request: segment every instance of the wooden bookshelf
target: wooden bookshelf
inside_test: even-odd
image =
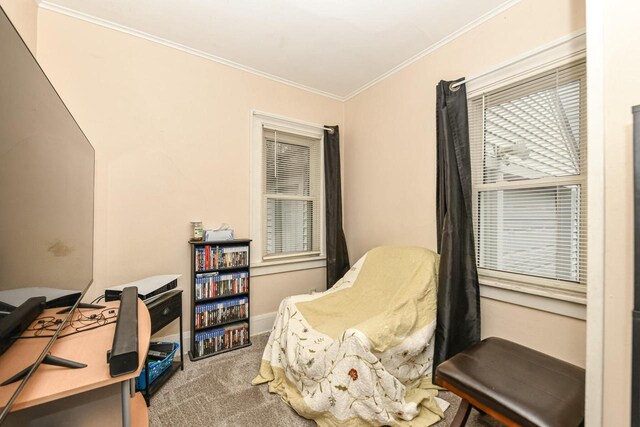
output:
[[[191,329],[189,357],[193,361],[224,353],[251,345],[250,336],[250,239],[235,239],[222,241],[190,241],[191,251]]]

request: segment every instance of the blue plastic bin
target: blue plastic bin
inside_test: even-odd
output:
[[[163,360],[157,361],[152,362],[148,364],[149,368],[149,383],[151,384],[155,380],[172,365],[176,351],[179,349],[179,343],[169,343],[165,342],[164,344],[173,344],[173,349]],[[136,390],[141,390],[146,389],[146,367],[143,368],[140,375],[136,379]]]

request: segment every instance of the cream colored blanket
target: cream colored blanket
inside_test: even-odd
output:
[[[264,353],[259,375],[253,380],[253,384],[269,383],[269,391],[280,394],[300,415],[315,420],[319,426],[355,426],[382,425],[423,427],[439,421],[447,404],[436,397],[437,392],[430,379],[435,326],[438,255],[426,249],[411,247],[381,247],[372,250],[364,257],[329,291],[314,295],[303,295],[286,298],[280,305],[275,323]]]

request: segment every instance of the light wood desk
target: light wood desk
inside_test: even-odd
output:
[[[18,415],[22,410],[84,393],[101,388],[121,384],[123,419],[130,419],[130,411],[140,411],[140,399],[144,408],[145,414],[135,414],[133,420],[148,420],[143,398],[138,393],[131,399],[131,381],[140,374],[149,345],[151,326],[150,316],[145,304],[138,299],[138,340],[140,365],[136,372],[114,378],[110,376],[106,353],[112,347],[115,330],[115,322],[98,328],[67,336],[68,330],[63,331],[50,350],[52,355],[87,364],[86,368],[72,369],[47,365],[40,365],[17,398],[11,410]],[[37,356],[46,344],[47,339],[19,339],[0,358],[0,383],[34,362]],[[17,382],[0,388],[0,405],[8,401],[20,383]],[[38,317],[49,316],[62,317],[54,313],[60,309],[47,309]],[[121,302],[117,301],[103,304],[110,308],[117,308]],[[103,311],[82,309],[84,316]]]

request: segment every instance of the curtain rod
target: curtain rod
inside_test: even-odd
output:
[[[574,34],[566,39],[552,43],[549,45],[517,59],[503,64],[475,76],[467,78],[458,82],[454,82],[449,85],[449,89],[452,91],[457,91],[461,85],[480,78],[508,67],[528,59],[566,43],[577,38],[584,36],[584,32]]]
[[[335,129],[323,126],[312,126],[318,129],[323,129],[327,131],[331,134],[333,134]],[[263,124],[262,127],[265,128],[270,128],[270,126],[268,125]],[[295,132],[295,129],[290,129],[290,132]],[[285,128],[287,127],[285,126],[279,126]],[[275,127],[279,127],[277,126],[272,126]],[[274,130],[276,129],[271,129]]]
[[[319,129],[327,130],[330,134],[334,134],[334,129],[329,127],[314,123],[310,122],[295,120],[282,116],[261,112],[262,111],[252,110],[252,114],[255,115],[264,117],[269,118],[273,118],[293,123],[300,124],[307,126],[312,127]]]

